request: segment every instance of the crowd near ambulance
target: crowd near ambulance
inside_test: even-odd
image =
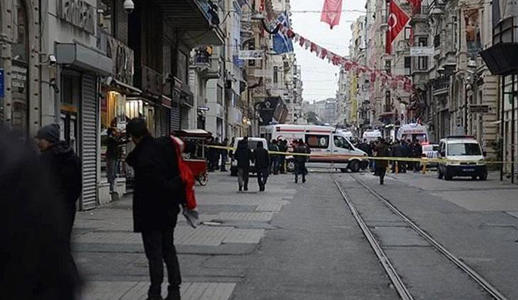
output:
[[[258,170],[255,165],[253,154],[259,144],[269,151],[271,158],[269,164],[269,174],[296,172],[298,154],[294,153],[297,147],[301,144],[308,149],[304,155],[305,167],[331,169],[354,173],[366,170],[372,171],[379,176],[376,167],[387,165],[383,168],[393,173],[405,173],[409,171],[419,172],[426,170],[431,170],[435,171],[439,179],[450,180],[454,177],[469,177],[473,179],[487,180],[487,167],[484,161],[484,153],[476,138],[468,136],[449,136],[442,139],[437,143],[431,142],[427,127],[419,123],[403,124],[396,130],[391,130],[388,134],[379,130],[366,130],[360,137],[348,130],[331,126],[280,124],[261,126],[259,137],[242,137],[233,139],[230,143],[223,143],[218,145],[226,146],[230,149],[238,149],[239,145],[245,141],[252,155],[250,161],[249,174],[257,174]],[[233,177],[238,175],[238,160],[232,154],[232,150],[220,150],[226,153],[223,158],[216,157],[212,164],[219,164],[224,167],[227,157],[230,161],[230,172]]]

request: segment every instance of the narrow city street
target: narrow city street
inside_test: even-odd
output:
[[[183,299],[398,299],[398,292],[363,233],[339,189],[338,185],[365,222],[411,295],[416,299],[490,299],[490,295],[461,269],[455,265],[391,211],[361,183],[388,200],[424,231],[506,297],[510,299],[518,298],[518,287],[513,283],[518,275],[518,260],[515,255],[518,247],[518,202],[515,197],[518,187],[500,183],[492,173],[487,182],[456,180],[448,182],[437,179],[434,171],[425,175],[412,173],[389,175],[384,186],[379,186],[372,173],[346,174],[320,171],[310,174],[307,184],[295,184],[291,175],[270,176],[266,192],[259,194],[255,176],[251,178],[250,192],[238,193],[236,178],[226,173],[211,173],[207,187],[196,186],[202,225],[196,229],[190,229],[181,215],[175,233],[175,242],[179,255],[183,279],[182,289]],[[74,254],[86,283],[82,299],[144,299],[149,283],[147,266],[140,235],[132,232],[131,195],[100,209],[78,213],[74,234]]]

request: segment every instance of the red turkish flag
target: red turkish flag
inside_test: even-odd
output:
[[[409,16],[392,0],[389,6],[389,15],[387,23],[388,23],[389,29],[387,33],[386,50],[387,55],[392,53],[392,43],[410,20]]]
[[[412,7],[412,13],[415,14],[420,12],[421,10],[421,6],[422,0],[408,0]]]
[[[342,0],[325,0],[321,16],[321,22],[324,22],[330,25],[330,28],[333,29],[333,27],[339,24],[341,16],[342,10]]]

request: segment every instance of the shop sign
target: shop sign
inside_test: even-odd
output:
[[[419,57],[429,56],[433,56],[434,54],[434,47],[411,47],[410,50],[410,56]]]
[[[17,88],[24,89],[26,84],[27,78],[27,68],[23,67],[15,66],[13,64],[12,69],[12,86],[13,88]]]
[[[95,7],[83,0],[58,0],[57,7],[57,14],[60,19],[91,34],[95,34],[95,27],[96,11]]]
[[[469,107],[470,114],[471,113],[488,113],[490,110],[490,106],[488,105],[477,105],[471,104]]]
[[[261,60],[264,58],[264,54],[265,54],[264,50],[240,50],[239,53],[239,59],[242,60]]]
[[[0,68],[0,98],[3,98],[5,96],[4,89],[4,69],[2,68]]]
[[[106,34],[107,42],[107,48],[106,50],[107,56],[111,58],[113,62],[113,73],[115,78],[120,81],[124,83],[129,85],[133,85],[134,65],[134,54],[133,50],[120,41],[113,37]]]

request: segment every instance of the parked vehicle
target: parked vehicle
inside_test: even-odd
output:
[[[309,145],[312,154],[307,164],[309,166],[317,164],[338,169],[344,172],[349,169],[353,172],[357,172],[368,167],[368,160],[361,158],[367,156],[367,154],[353,145],[347,137],[345,132],[341,131],[329,126],[305,125],[270,125],[261,128],[261,136],[269,140],[274,139],[286,139],[290,145],[290,152],[294,142],[301,139]],[[289,172],[294,170],[294,162],[293,157],[288,156],[287,160]]]
[[[425,159],[437,159],[439,156],[439,145],[437,144],[426,144],[422,145],[422,158]],[[436,162],[429,162],[426,164],[427,168],[436,168],[438,167],[438,163]]]
[[[400,140],[406,140],[417,141],[421,143],[422,144],[429,142],[429,137],[427,128],[423,125],[415,123],[410,123],[412,124],[407,124],[401,125],[401,126],[398,130],[397,135],[397,139]]]
[[[257,147],[258,142],[262,142],[265,149],[268,149],[268,144],[267,140],[263,138],[253,137],[248,137],[248,143],[249,149],[253,152]],[[234,158],[233,154],[233,150],[230,155],[231,159],[231,166],[230,170],[231,176],[237,176],[238,169],[237,166],[237,162]],[[251,162],[250,165],[249,173],[252,174],[256,174],[257,172],[254,162]],[[237,149],[238,143],[243,140],[243,137],[237,137],[234,142],[233,149]]]
[[[367,144],[368,143],[378,140],[380,138],[382,138],[382,134],[381,131],[377,130],[371,130],[369,131],[365,131],[362,136],[363,140],[367,140]]]
[[[478,142],[474,137],[464,136],[453,136],[441,140],[439,144],[439,157],[445,159],[445,161],[439,163],[438,172],[438,178],[441,179],[451,180],[454,176],[466,176],[470,177],[474,180],[478,178],[481,180],[487,180],[487,167],[484,161],[484,154]]]

